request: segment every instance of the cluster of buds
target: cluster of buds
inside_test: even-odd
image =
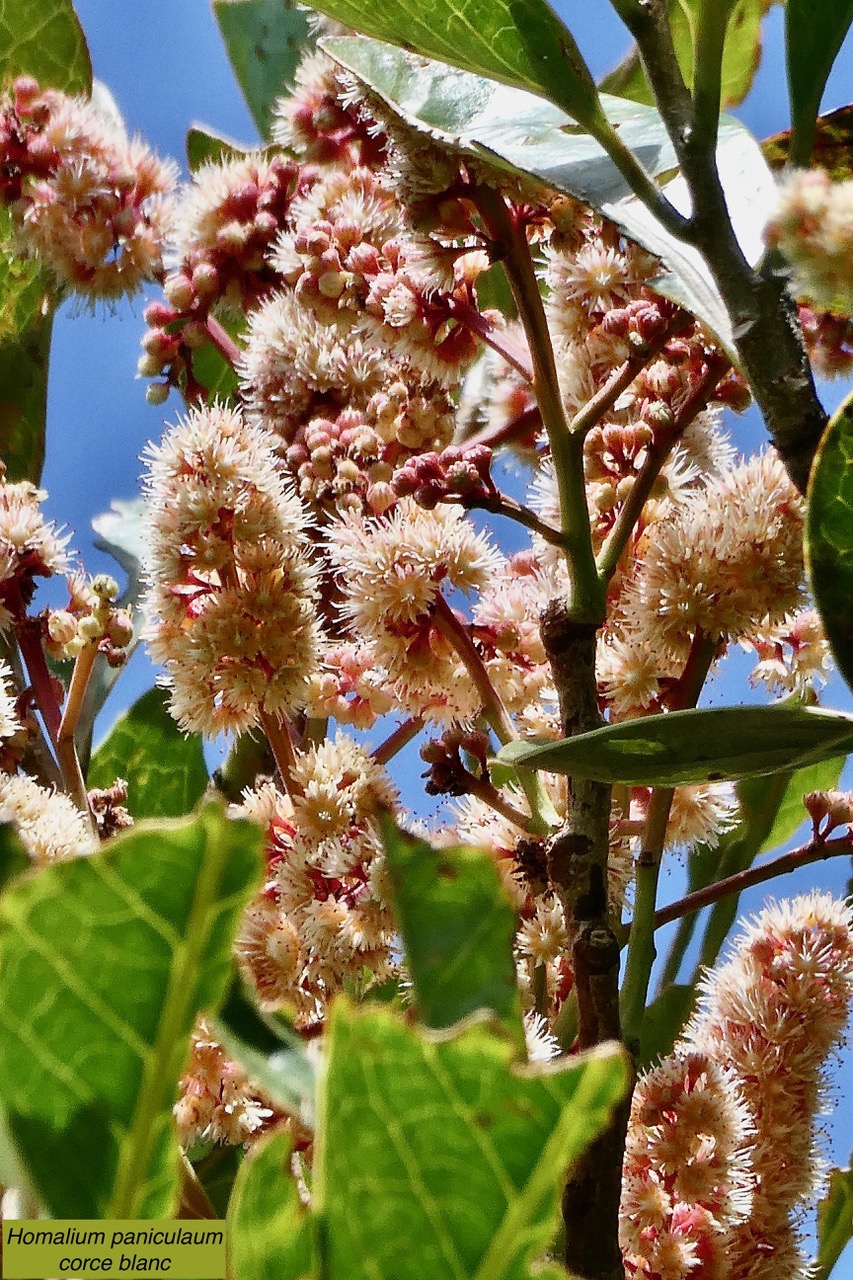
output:
[[[427,779],[425,790],[430,795],[444,794],[458,797],[470,793],[472,785],[488,778],[488,767],[489,741],[487,735],[479,731],[456,726],[445,731],[439,738],[433,739],[423,745],[420,751],[421,758],[430,767],[423,776]],[[478,774],[473,773],[462,759],[462,752],[477,764]]]
[[[114,579],[107,574],[100,574],[87,581],[78,574],[68,579],[70,597],[68,607],[60,610],[47,610],[44,616],[44,641],[47,652],[57,660],[74,660],[89,646],[94,646],[112,668],[120,666],[126,661],[127,649],[133,636],[133,623],[129,610],[115,606],[120,589]]]
[[[819,843],[823,843],[833,831],[840,827],[850,828],[853,823],[853,792],[831,790],[810,792],[803,797],[803,803],[812,821],[813,839]]]
[[[384,769],[350,738],[340,735],[300,754],[292,774],[292,795],[283,794],[267,783],[245,794],[241,813],[261,822],[267,831],[267,880],[244,919],[236,944],[238,960],[264,1007],[296,1006],[298,1023],[305,1028],[323,1018],[328,1000],[348,982],[361,981],[367,972],[378,978],[396,970],[392,952],[393,926],[387,904],[384,861],[377,823],[377,813],[397,805],[398,796]]]
[[[129,140],[120,122],[83,99],[72,98],[53,90],[43,90],[31,77],[20,77],[0,100],[0,199],[10,206],[18,244],[23,254],[40,260],[52,270],[59,284],[76,292],[86,300],[111,299],[136,292],[144,282],[158,278],[162,268],[162,248],[172,220],[169,196],[175,184],[175,166],[163,163],[138,140]]]
[[[475,305],[474,283],[489,263],[483,252],[449,249],[414,238],[392,187],[371,169],[363,168],[344,173],[336,170],[293,205],[291,231],[280,238],[270,260],[297,298],[325,323],[354,326],[371,341],[386,346],[410,366],[418,378],[452,387],[477,354],[477,340],[458,316],[470,313]]]
[[[385,673],[376,667],[369,646],[356,643],[343,643],[329,647],[324,651],[321,669],[314,675],[310,687],[306,711],[310,718],[333,718],[340,724],[363,730],[371,729],[378,718],[393,710],[394,700],[388,687]]]
[[[317,165],[350,167],[361,165],[371,168],[380,168],[385,158],[386,138],[380,128],[355,105],[342,100],[344,85],[336,65],[324,54],[313,52],[304,57],[296,70],[293,94],[278,100],[272,132],[274,141],[285,148],[296,152],[304,162]]]
[[[500,496],[491,476],[492,450],[484,445],[452,446],[439,453],[431,452],[419,454],[408,461],[394,474],[392,485],[395,494],[400,497],[412,496],[419,506],[433,510],[440,502],[457,502],[466,507],[486,506]]]
[[[395,461],[426,445],[444,441],[449,436],[453,423],[452,405],[445,392],[437,388],[427,391],[411,390],[399,379],[371,395],[361,407],[353,402],[336,412],[331,405],[324,416],[313,417],[296,431],[284,455],[288,466],[296,476],[301,497],[315,508],[330,507],[337,510],[355,509],[380,514],[392,504],[399,491],[391,484]]]
[[[284,226],[293,196],[308,180],[294,161],[286,157],[251,154],[202,165],[177,207],[167,257],[173,268],[164,285],[165,300],[149,304],[144,313],[148,328],[142,339],[144,353],[137,366],[142,377],[166,377],[166,382],[149,387],[149,400],[165,399],[170,384],[179,385],[192,374],[192,353],[209,341],[209,316],[218,310],[241,316],[243,309],[253,307],[280,282],[267,260],[270,248]]]

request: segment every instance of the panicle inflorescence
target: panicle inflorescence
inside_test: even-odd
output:
[[[309,678],[318,663],[320,632],[316,609],[317,571],[307,554],[305,517],[298,497],[288,488],[275,463],[272,439],[261,428],[245,424],[238,411],[216,406],[192,411],[149,451],[147,484],[148,502],[147,610],[149,644],[154,657],[164,665],[173,715],[185,730],[213,735],[221,731],[243,732],[266,714],[278,717],[305,705]]]
[[[288,795],[267,784],[245,794],[241,812],[261,822],[267,830],[267,881],[245,917],[236,943],[237,959],[265,1008],[291,1006],[304,1026],[323,1018],[329,998],[349,981],[389,976],[395,968],[392,946],[394,930],[384,885],[384,858],[376,819],[380,812],[397,806],[398,794],[386,773],[353,739],[341,734],[299,755]]]
[[[120,121],[91,102],[41,87],[29,77],[21,77],[0,101],[0,198],[10,206],[17,242],[23,254],[46,263],[61,284],[91,303],[135,293],[143,283],[157,278],[161,272],[163,244],[170,227],[172,207],[169,198],[175,184],[176,166],[159,160],[139,139],[129,139]]]
[[[726,962],[705,977],[700,1006],[671,1055],[641,1076],[634,1095],[627,1142],[620,1233],[629,1275],[658,1280],[804,1280],[809,1273],[800,1242],[801,1218],[809,1196],[820,1186],[823,1170],[816,1147],[816,1126],[825,1096],[825,1064],[844,1032],[853,995],[853,918],[849,907],[827,895],[816,893],[767,907],[747,925]]]

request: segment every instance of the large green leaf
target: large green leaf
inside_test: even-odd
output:
[[[216,1010],[228,982],[232,941],[241,912],[260,876],[260,832],[253,823],[228,821],[220,807],[212,804],[193,820],[140,826],[90,857],[50,866],[13,884],[0,900],[0,1096],[11,1134],[50,1213],[61,1218],[167,1217],[175,1209],[179,1153],[171,1112],[193,1022],[201,1010]]]
[[[256,1146],[238,1173],[228,1211],[230,1264],[229,1274],[242,1280],[308,1280],[315,1275],[312,1226],[308,1211],[300,1200],[296,1184],[288,1166],[291,1147],[290,1136],[279,1132]]]
[[[849,686],[853,687],[853,560],[853,394],[850,394],[832,418],[821,440],[813,465],[809,487],[806,529],[806,558],[812,592],[839,670]]]
[[[853,749],[853,717],[824,709],[774,705],[687,710],[627,721],[558,741],[512,741],[501,749],[497,759],[513,765],[546,770],[606,782],[642,786],[675,786],[683,784],[741,778],[786,771],[836,757]]]
[[[759,64],[761,51],[761,20],[766,9],[765,0],[738,0],[733,9],[727,30],[721,72],[721,103],[723,107],[740,104],[749,91]],[[669,6],[669,20],[675,52],[686,83],[693,87],[694,34],[697,0],[675,0]],[[600,82],[600,88],[608,92],[652,105],[654,98],[637,51],[633,49],[618,67]]]
[[[510,173],[530,176],[598,208],[632,194],[629,186],[599,143],[578,127],[573,117],[556,105],[519,88],[438,62],[427,62],[391,45],[361,37],[324,38],[321,45],[337,62],[361,81],[410,127],[440,141],[443,145],[490,163]],[[654,108],[603,95],[602,107],[624,143],[633,150],[650,174],[672,171],[678,161],[662,119]]]
[[[0,208],[0,456],[6,464],[8,478],[13,481],[26,479],[38,483],[44,461],[48,366],[54,298],[52,283],[48,273],[35,264],[14,256],[11,221],[8,210]]]
[[[827,1190],[818,1205],[818,1254],[815,1268],[809,1273],[817,1280],[827,1280],[847,1245],[853,1238],[853,1168],[833,1169],[830,1174]]]
[[[817,12],[811,0],[787,0],[785,9],[787,68],[790,95],[792,128],[791,157],[793,165],[808,165],[814,134],[814,127],[824,89],[831,69],[853,18],[853,0],[823,0]]]
[[[516,1046],[498,1024],[473,1020],[450,1033],[424,1031],[385,1009],[353,1008],[342,1000],[332,1010],[325,1091],[321,1096],[315,1195],[325,1249],[324,1280],[423,1280],[424,1276],[469,1280],[529,1280],[532,1261],[549,1245],[557,1225],[559,1199],[566,1169],[601,1131],[627,1086],[627,1067],[622,1051],[614,1045],[537,1069],[516,1064]],[[556,1278],[564,1272],[553,1268],[535,1274]]]
[[[308,35],[308,24],[305,12],[290,0],[213,0],[213,9],[233,67],[250,111],[262,137],[268,138],[276,99],[290,87],[299,55]]]
[[[437,848],[399,829],[389,816],[382,822],[393,908],[403,939],[407,964],[413,981],[417,1016],[426,1026],[439,1029],[453,1025],[478,1009],[491,1009],[517,1039],[523,1043],[520,999],[512,950],[516,926],[515,913],[501,884],[494,859],[485,851],[463,847]]]
[[[163,690],[153,687],[121,715],[92,757],[87,777],[88,787],[107,788],[118,778],[128,781],[128,807],[134,818],[179,817],[189,812],[204,794],[208,781],[201,739],[196,735],[185,736],[179,729],[166,707],[166,696]]]
[[[36,78],[43,86],[56,88],[72,94],[89,92],[92,84],[91,64],[83,32],[70,0],[0,0],[0,87],[4,87],[18,75],[27,74]]]
[[[341,38],[322,41],[324,49],[410,127],[440,141],[442,145],[516,176],[531,177],[600,211],[623,228],[627,235],[661,258],[666,271],[653,286],[701,318],[733,355],[735,351],[730,317],[700,253],[674,238],[636,197],[601,145],[574,125],[571,117],[555,106],[517,88],[510,88],[464,71],[450,71],[441,64],[425,63],[398,49],[365,39]],[[765,250],[760,233],[777,201],[775,185],[759,146],[739,122],[723,116],[720,126],[717,163],[735,231],[747,260],[756,263]],[[651,175],[667,175],[677,167],[677,158],[661,116],[652,107],[602,95],[601,104],[607,118]],[[690,208],[683,182],[676,178],[663,190],[682,209]]]
[[[597,91],[570,32],[545,0],[412,0],[408,3],[377,5],[374,0],[323,0],[319,10],[366,35],[408,51],[548,98],[568,112],[574,120],[585,124],[598,115]]]

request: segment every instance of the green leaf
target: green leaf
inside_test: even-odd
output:
[[[843,756],[825,760],[798,771],[788,779],[778,805],[775,818],[769,831],[761,841],[757,854],[771,851],[790,841],[808,816],[803,804],[803,797],[813,791],[831,790],[837,787],[841,771],[845,762]],[[756,800],[760,808],[763,789],[766,785],[766,779],[744,779],[737,788],[742,809],[749,818]]]
[[[374,0],[323,0],[320,11],[361,33],[407,51],[545,97],[562,107],[576,121],[587,124],[599,116],[596,87],[570,32],[545,0],[417,0],[413,3],[377,5]],[[449,81],[449,90],[453,94],[455,81]]]
[[[853,588],[853,395],[851,393],[832,417],[823,435],[813,464],[809,487],[805,540],[807,565],[812,592],[839,671],[849,686],[853,688],[853,611],[850,607]]]
[[[96,534],[95,546],[111,554],[128,575],[130,586],[139,583],[141,579],[141,565],[145,554],[146,544],[144,528],[146,505],[144,499],[138,498],[129,501],[113,500],[109,511],[92,518],[92,527]]]
[[[728,24],[721,71],[721,104],[724,108],[741,103],[750,89],[759,64],[761,52],[761,20],[766,8],[765,0],[738,0]],[[669,21],[675,52],[686,83],[692,89],[695,12],[698,0],[675,0],[669,7]],[[604,91],[651,105],[654,98],[635,47],[618,67],[601,81],[599,87]]]
[[[92,521],[95,546],[112,555],[128,576],[127,586],[117,602],[119,606],[130,610],[133,623],[133,635],[125,651],[129,658],[140,641],[144,622],[140,601],[143,588],[141,562],[146,548],[143,531],[145,504],[141,497],[130,501],[113,500],[110,511],[96,516]],[[124,667],[113,668],[105,663],[98,663],[89,682],[78,724],[77,744],[82,766],[87,768],[95,720]]]
[[[138,699],[116,722],[108,735],[93,755],[87,777],[87,787],[109,788],[118,777],[128,781],[128,808],[135,819],[182,816],[192,810],[206,790],[208,779],[201,739],[196,735],[184,736],[166,708],[167,699],[163,689],[153,688]]]
[[[823,0],[817,13],[811,0],[787,0],[785,11],[787,70],[790,96],[792,129],[791,160],[794,165],[808,166],[814,134],[814,127],[824,89],[831,69],[853,18],[853,0]]]
[[[670,1053],[692,1010],[695,999],[695,990],[692,985],[675,984],[670,986],[649,1005],[644,1012],[641,1030],[639,1064],[644,1067]]]
[[[316,1091],[316,1065],[308,1056],[305,1042],[278,1016],[260,1014],[245,996],[241,986],[234,983],[219,1017],[212,1020],[216,1036],[228,1055],[238,1061],[250,1077],[282,1108],[297,1115],[305,1124],[312,1126],[314,1122]]]
[[[661,258],[668,272],[653,282],[653,287],[702,319],[736,360],[732,325],[727,310],[700,254],[671,235],[636,197],[599,143],[575,126],[570,115],[528,93],[470,74],[423,61],[392,47],[362,38],[324,39],[321,47],[379,98],[405,125],[439,141],[441,145],[516,176],[531,177],[602,212],[630,237]],[[721,118],[717,162],[735,232],[749,263],[756,263],[765,251],[761,231],[777,201],[776,187],[759,146],[737,120]],[[677,157],[659,112],[648,106],[602,95],[601,104],[604,114],[651,175],[667,175],[677,168]],[[664,192],[682,209],[690,207],[683,182],[678,178],[664,187]]]
[[[43,86],[59,89],[71,94],[89,93],[92,83],[92,68],[84,35],[70,0],[0,0],[0,87],[5,86],[21,74],[33,75]]]
[[[413,981],[417,1016],[426,1026],[437,1029],[449,1027],[480,1008],[492,1010],[521,1046],[524,1042],[520,999],[512,950],[517,918],[501,884],[494,858],[486,851],[463,847],[436,848],[400,829],[388,815],[381,819],[393,908],[403,939],[407,964]]]
[[[17,834],[13,823],[7,821],[0,823],[0,893],[23,873],[31,869],[32,864]]]
[[[204,1192],[220,1219],[226,1217],[237,1175],[242,1164],[245,1152],[242,1146],[213,1145],[208,1153],[193,1164],[193,1170]]]
[[[58,1218],[120,1218],[169,1217],[175,1207],[180,1155],[171,1112],[192,1026],[200,1010],[216,1011],[229,979],[232,941],[242,910],[259,880],[261,835],[255,824],[231,821],[213,804],[192,820],[140,826],[89,857],[53,865],[12,885],[0,901],[0,1097],[13,1138],[49,1211]]]
[[[191,352],[192,371],[195,378],[205,390],[207,403],[211,404],[215,401],[226,403],[233,401],[237,391],[238,381],[235,369],[211,342],[206,342]]]
[[[186,140],[186,152],[189,169],[194,174],[204,163],[227,161],[245,156],[250,149],[206,126],[194,124],[188,130]]]
[[[295,1182],[289,1170],[291,1144],[290,1135],[279,1133],[254,1146],[251,1154],[244,1160],[237,1177],[228,1212],[230,1265],[229,1274],[244,1280],[308,1280],[315,1276],[312,1225],[307,1208],[301,1203]]]
[[[834,181],[846,181],[853,177],[853,105],[847,105],[827,114],[818,117],[809,165],[825,170]],[[773,171],[780,169],[789,163],[791,136],[791,130],[785,130],[762,141],[761,146],[766,160]]]
[[[838,711],[778,705],[687,710],[626,721],[559,741],[511,742],[498,751],[498,760],[513,765],[541,769],[606,782],[642,786],[672,786],[769,774],[829,759],[853,749],[853,718]]]
[[[514,1066],[516,1045],[496,1023],[473,1019],[450,1033],[424,1031],[385,1009],[353,1008],[342,999],[332,1008],[325,1090],[321,1110],[315,1190],[325,1248],[324,1280],[422,1280],[426,1277],[451,1277],[455,1280],[529,1280],[532,1261],[548,1247],[558,1224],[560,1194],[567,1168],[602,1130],[627,1086],[627,1069],[622,1050],[614,1045],[539,1068]],[[551,1268],[543,1274],[555,1278],[565,1272]]]
[[[853,1237],[853,1169],[836,1169],[831,1170],[827,1189],[818,1205],[817,1217],[818,1247],[817,1265],[810,1273],[817,1280],[827,1280],[846,1246]]]
[[[9,481],[29,480],[36,484],[40,478],[44,460],[48,365],[52,324],[52,310],[55,299],[51,276],[35,263],[14,257],[10,212],[0,206],[0,457],[6,462]]]
[[[416,57],[390,45],[358,37],[324,38],[322,48],[382,100],[405,124],[454,150],[509,172],[533,177],[598,209],[632,193],[630,188],[599,143],[577,127],[574,117],[558,106],[519,88]],[[624,143],[633,149],[650,174],[672,171],[678,159],[659,114],[652,108],[615,98],[602,97],[602,107]]]
[[[310,32],[306,14],[293,0],[213,0],[213,8],[228,54],[251,114],[262,137],[268,139],[276,99],[290,86],[299,56]]]
[[[775,846],[769,842],[788,827],[777,821],[781,805],[796,792],[797,780],[814,776],[811,767],[794,774],[782,773],[739,781],[737,788],[740,808],[735,828],[724,833],[715,847],[699,844],[692,849],[687,862],[688,892],[694,892],[751,866],[759,852]],[[702,967],[713,965],[738,913],[740,895],[733,894],[715,904],[705,919],[704,932],[694,982]],[[691,913],[680,920],[666,960],[661,981],[663,990],[676,979],[702,913]],[[836,761],[830,761],[813,768],[831,771],[836,768]]]

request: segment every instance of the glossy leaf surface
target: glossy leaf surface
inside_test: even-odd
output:
[[[791,107],[792,133],[791,158],[794,164],[808,165],[814,133],[814,127],[824,89],[831,69],[853,18],[853,0],[823,0],[818,11],[810,0],[786,0],[785,13],[787,68]]]
[[[821,440],[813,465],[809,487],[806,529],[806,556],[811,589],[839,670],[849,686],[853,687],[853,544],[853,395],[850,395],[833,416]]]
[[[193,1023],[200,1009],[216,1011],[230,974],[232,942],[240,912],[260,877],[260,831],[251,823],[229,821],[216,805],[188,822],[139,826],[92,856],[50,866],[15,882],[0,899],[0,1097],[11,1132],[43,1201],[54,1216],[70,1218],[168,1217],[174,1208],[180,1160],[171,1110]]]
[[[546,0],[409,0],[381,6],[372,0],[323,0],[320,11],[361,33],[405,50],[408,54],[426,57],[542,96],[558,104],[577,121],[588,121],[597,111],[595,86],[571,34]],[[456,92],[452,79],[448,85],[451,96]]]
[[[276,99],[290,88],[300,52],[308,34],[308,24],[305,12],[290,0],[213,0],[213,9],[237,78],[254,121],[262,137],[268,138]]]
[[[742,778],[788,770],[836,757],[853,749],[853,718],[839,712],[776,705],[688,710],[627,721],[557,742],[510,742],[498,754],[498,761],[614,783],[644,786],[676,786],[680,784]]]
[[[399,49],[364,39],[342,38],[323,41],[323,48],[383,101],[406,125],[440,141],[444,145],[514,175],[531,177],[604,213],[633,239],[661,258],[667,270],[653,286],[700,317],[733,354],[734,342],[729,315],[699,253],[675,239],[637,199],[602,147],[557,107],[530,94],[463,71],[450,71],[440,64],[422,62]],[[776,202],[775,185],[757,143],[737,121],[724,116],[720,128],[717,163],[736,233],[749,262],[757,261],[764,249],[760,232]],[[655,108],[602,95],[601,103],[606,116],[651,175],[667,175],[677,168],[677,158],[662,121]],[[667,184],[664,191],[683,212],[689,210],[689,199],[679,178]]]
[[[184,736],[166,708],[166,694],[162,689],[154,688],[143,695],[117,720],[109,734],[93,755],[87,777],[88,787],[109,788],[118,777],[128,782],[128,808],[133,818],[178,817],[188,813],[204,794],[208,780],[201,739],[196,735]]]

